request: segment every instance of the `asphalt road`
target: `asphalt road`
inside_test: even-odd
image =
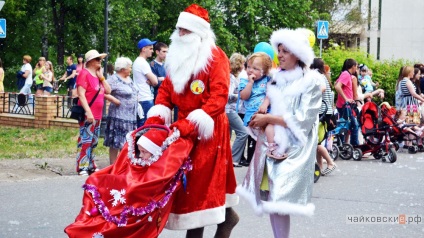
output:
[[[316,207],[314,218],[291,217],[291,237],[424,237],[424,152],[413,155],[398,152],[398,160],[395,164],[385,163],[371,159],[365,159],[361,161],[345,161],[337,160],[338,169],[329,176],[323,177],[314,185],[313,196],[312,200]],[[82,191],[81,186],[86,178],[75,176],[56,176],[58,177],[36,180],[25,180],[10,182],[0,182],[0,237],[4,238],[15,237],[67,237],[63,232],[64,227],[72,222],[79,211],[81,205]],[[268,216],[256,217],[246,202],[241,200],[239,205],[234,208],[241,217],[240,221],[233,231],[232,237],[266,238],[273,237]],[[372,224],[354,224],[347,221],[347,216],[368,217],[368,221],[375,221],[377,216],[399,217],[399,215],[406,215],[407,220],[418,215],[421,219],[420,224]],[[164,230],[159,238],[173,238],[184,237],[185,232]],[[237,179],[239,183],[243,180],[247,168],[236,168]],[[206,228],[204,237],[212,237],[217,226],[211,226]]]

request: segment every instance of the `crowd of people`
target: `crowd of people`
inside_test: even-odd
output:
[[[152,141],[155,136],[154,129],[137,140],[128,140],[134,132],[149,125],[159,124],[189,140],[192,146],[185,156],[190,158],[190,171],[183,175],[183,187],[171,194],[175,199],[167,211],[165,224],[158,218],[158,224],[142,226],[146,230],[158,232],[164,228],[187,230],[187,237],[203,237],[204,226],[217,224],[216,237],[229,237],[234,226],[239,222],[239,217],[232,207],[238,204],[238,195],[248,200],[256,212],[269,214],[274,237],[288,237],[290,230],[290,215],[297,214],[311,216],[315,210],[311,200],[315,161],[319,166],[322,174],[327,176],[336,170],[337,166],[322,143],[324,138],[317,132],[322,123],[329,131],[337,125],[333,115],[343,112],[346,104],[355,105],[360,111],[363,104],[377,97],[384,99],[385,93],[372,78],[372,70],[366,65],[360,64],[354,59],[346,59],[335,82],[331,82],[331,70],[322,58],[316,58],[307,37],[302,30],[281,29],[272,33],[270,43],[278,57],[278,66],[273,64],[274,56],[264,52],[255,52],[246,56],[234,52],[229,58],[215,43],[215,35],[211,29],[207,10],[194,3],[180,14],[169,45],[144,38],[137,43],[138,57],[133,60],[122,56],[108,66],[107,78],[103,77],[102,62],[107,55],[94,50],[78,56],[76,65],[72,55],[66,58],[66,71],[58,80],[67,83],[68,96],[77,97],[85,112],[85,119],[79,122],[78,152],[76,160],[76,172],[80,175],[95,178],[99,169],[95,163],[94,150],[97,146],[105,99],[110,101],[106,122],[104,146],[109,147],[109,159],[111,166],[104,174],[123,176],[118,170],[125,162],[125,179],[119,182],[102,181],[96,191],[107,194],[110,190],[101,190],[111,184],[131,187],[132,173],[155,174],[159,170],[133,170],[132,166],[144,166],[144,162],[132,163],[130,152],[138,155],[137,161],[157,161],[167,147],[162,146],[169,132],[158,131],[159,141]],[[415,106],[420,111],[424,102],[424,65],[402,66],[396,86],[396,107],[398,111],[395,117],[398,123],[404,123]],[[54,91],[55,75],[52,63],[41,56],[33,70],[31,63],[32,57],[24,55],[21,76],[25,81],[19,93],[30,94],[34,80],[37,96],[49,95]],[[99,228],[98,224],[89,227],[100,230],[84,230],[87,223],[96,223],[95,219],[89,220],[89,216],[101,216],[113,221],[102,207],[87,208],[85,203],[75,223],[65,230],[72,237],[84,231],[93,235],[111,232],[123,224],[116,221],[114,226]],[[364,142],[358,127],[354,125],[344,140],[355,146]],[[237,187],[234,168],[249,166],[245,180]],[[411,132],[422,135],[423,127],[410,127]],[[0,59],[0,93],[4,75]],[[89,201],[94,190],[87,190],[85,201]],[[148,195],[132,194],[128,191],[127,198]],[[137,228],[137,221],[129,219],[130,224]],[[156,183],[158,192],[163,187],[162,183]],[[181,155],[166,154],[170,158]],[[234,132],[234,143],[229,143]],[[97,200],[89,206],[100,204]],[[156,57],[149,62],[154,52]],[[125,232],[136,233],[134,229]]]

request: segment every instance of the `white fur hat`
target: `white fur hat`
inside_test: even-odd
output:
[[[188,7],[182,12],[180,14],[176,26],[178,28],[183,28],[191,31],[197,34],[202,38],[207,38],[210,34],[211,30],[209,21],[208,11],[197,4],[193,4]]]
[[[304,63],[309,67],[312,63],[315,56],[313,51],[309,43],[307,36],[302,32],[301,28],[295,30],[284,28],[286,29],[281,29],[273,32],[270,38],[270,43],[274,48],[277,53],[278,51],[278,45],[281,44],[286,48],[300,60]]]

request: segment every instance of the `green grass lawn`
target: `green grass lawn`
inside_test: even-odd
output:
[[[33,129],[4,127],[0,127],[0,159],[12,159],[35,158],[72,158],[76,156],[77,152],[77,147],[78,129],[65,129],[61,128],[43,129]],[[104,139],[100,138],[98,146],[95,150],[96,156],[108,156],[108,148],[103,146]]]

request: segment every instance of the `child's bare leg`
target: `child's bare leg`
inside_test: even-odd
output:
[[[267,138],[267,142],[270,143],[274,143],[274,135],[275,137],[274,125],[272,124],[268,124],[265,129],[265,133]]]

